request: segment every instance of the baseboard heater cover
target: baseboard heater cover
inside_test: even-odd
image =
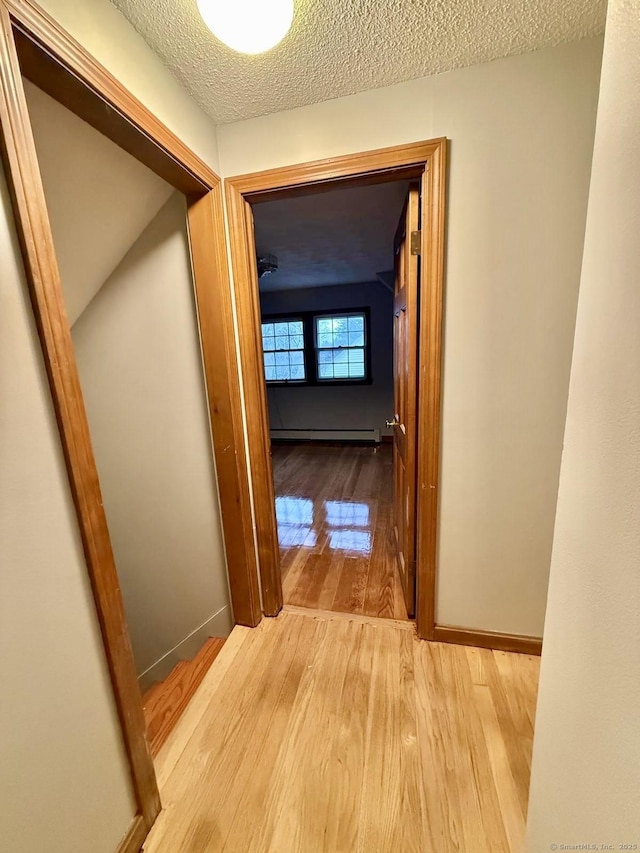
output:
[[[280,440],[317,441],[354,441],[363,442],[380,443],[381,438],[379,429],[358,430],[332,429],[271,429],[270,434],[271,438]]]

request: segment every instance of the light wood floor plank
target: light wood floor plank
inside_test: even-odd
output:
[[[265,619],[257,629],[235,629],[158,758],[164,810],[145,844],[144,853],[347,853],[358,851],[426,853],[520,853],[523,839],[538,661],[520,655],[421,641],[403,623],[348,614],[310,614],[288,609],[276,619]]]

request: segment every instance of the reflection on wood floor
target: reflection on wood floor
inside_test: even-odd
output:
[[[369,447],[355,446],[274,445],[272,451],[284,598],[285,604],[394,619],[408,619],[394,552],[392,522],[392,451],[390,446]]]
[[[334,613],[318,615],[309,610],[294,613],[285,611],[276,619],[264,619],[256,629],[236,627],[156,760],[163,810],[144,847],[145,853],[464,853],[519,853],[523,845],[539,658],[417,640],[412,623],[387,620],[367,624],[362,617]]]

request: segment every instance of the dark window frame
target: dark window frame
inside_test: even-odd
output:
[[[328,309],[309,311],[293,311],[261,315],[260,335],[261,347],[264,360],[264,350],[262,346],[262,324],[280,321],[303,321],[304,347],[304,359],[306,376],[306,380],[266,380],[268,386],[330,387],[364,385],[369,385],[373,383],[371,348],[371,313],[370,306]],[[354,314],[363,314],[365,318],[365,378],[319,379],[318,374],[317,350],[315,338],[315,318],[331,317]]]

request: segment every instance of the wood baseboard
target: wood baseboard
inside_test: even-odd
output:
[[[171,732],[216,658],[224,646],[225,639],[212,637],[205,642],[193,659],[180,661],[165,680],[152,686],[142,697],[148,739],[152,756],[155,757]]]
[[[126,833],[117,848],[116,853],[140,853],[146,838],[148,834],[148,830],[142,815],[138,814],[132,820]]]
[[[520,635],[514,635],[488,631],[477,630],[445,625],[435,625],[433,633],[433,640],[441,642],[479,647],[484,648],[540,656],[542,648],[542,638]]]

